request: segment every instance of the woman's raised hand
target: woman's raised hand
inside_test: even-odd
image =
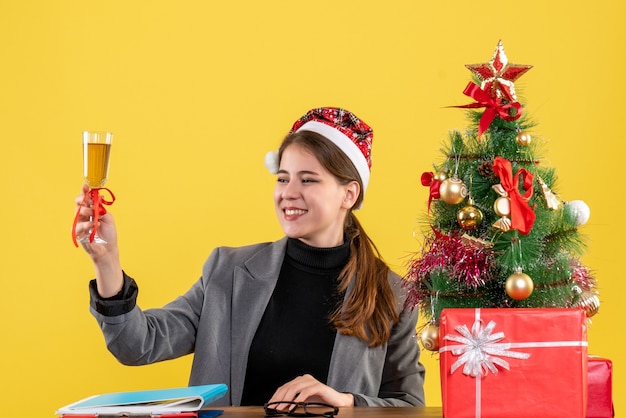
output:
[[[122,287],[123,283],[123,278],[119,256],[117,240],[117,234],[113,217],[109,212],[99,216],[97,232],[99,236],[105,240],[107,244],[85,242],[85,240],[80,241],[82,246],[92,260],[95,268],[98,291],[102,297],[109,297],[117,294]],[[89,186],[83,185],[81,193],[76,199],[76,211],[75,215],[76,221],[75,227],[76,237],[79,238],[88,237],[94,226],[93,217],[94,213],[92,199],[88,196]]]

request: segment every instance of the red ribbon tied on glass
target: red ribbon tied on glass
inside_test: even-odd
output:
[[[88,198],[91,198],[93,205],[93,212],[94,210],[93,221],[94,224],[89,236],[89,242],[93,243],[99,223],[99,217],[107,213],[105,205],[111,205],[115,200],[114,194],[107,188],[92,188],[84,195],[82,203],[77,209],[72,228],[72,237],[74,245],[78,248],[78,244],[76,234],[76,228],[81,208]],[[101,189],[107,191],[111,196],[110,200],[106,200],[100,193]]]
[[[528,203],[533,193],[533,174],[522,168],[513,176],[511,162],[501,157],[497,156],[494,160],[493,169],[494,173],[498,175],[501,181],[501,185],[507,193],[510,200],[511,224],[511,229],[516,229],[523,235],[527,235],[532,228],[536,217],[535,213]],[[522,176],[524,194],[522,195],[518,187],[520,176]]]
[[[440,197],[440,193],[439,188],[440,190],[441,181],[435,178],[434,172],[424,172],[421,176],[421,184],[430,188],[429,194],[428,207],[428,212],[430,209],[431,203],[433,199],[437,199]]]
[[[502,119],[506,121],[513,121],[519,119],[522,113],[522,107],[519,102],[503,103],[501,98],[494,98],[487,92],[483,90],[473,82],[469,82],[463,93],[477,101],[475,103],[451,107],[464,108],[479,108],[484,107],[486,108],[479,122],[478,139],[488,128],[497,114]],[[511,114],[511,109],[515,109],[515,114]]]

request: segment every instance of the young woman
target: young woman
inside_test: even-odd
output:
[[[109,349],[121,363],[132,365],[146,364],[194,353],[189,385],[224,383],[229,386],[229,395],[217,401],[215,405],[257,405],[277,401],[317,401],[339,406],[407,406],[424,404],[423,386],[424,370],[419,361],[419,349],[415,336],[417,311],[406,308],[400,278],[387,267],[353,213],[362,203],[369,178],[372,129],[351,113],[341,108],[320,108],[311,110],[296,122],[280,147],[271,171],[277,174],[274,198],[277,217],[286,236],[279,241],[236,248],[221,247],[214,250],[203,266],[202,276],[187,293],[161,308],[142,311],[136,304],[137,283],[121,269],[113,217],[108,213],[100,218],[98,232],[109,244],[82,244],[95,265],[96,279],[90,283],[92,313],[100,324]],[[83,186],[82,195],[77,198],[79,209],[78,235],[86,235],[92,226],[90,201],[82,202],[87,189]]]

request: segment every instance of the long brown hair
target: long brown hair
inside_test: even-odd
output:
[[[355,279],[351,292],[330,318],[337,330],[345,335],[353,335],[367,343],[372,347],[379,346],[387,342],[390,337],[392,326],[399,320],[395,295],[388,280],[389,267],[384,263],[376,246],[366,233],[356,217],[350,209],[344,224],[344,232],[350,243],[350,259],[338,277],[338,291],[345,292],[353,278]],[[361,185],[361,192],[353,207],[359,207],[363,200],[363,185],[357,170],[347,156],[334,144],[323,136],[312,131],[299,131],[288,135],[283,141],[279,149],[279,162],[285,149],[292,144],[300,145],[313,154],[323,166],[343,184],[356,181]]]

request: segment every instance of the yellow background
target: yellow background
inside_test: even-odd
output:
[[[108,185],[118,198],[110,210],[116,215],[124,268],[140,282],[140,306],[157,307],[185,291],[199,276],[201,265],[212,248],[219,245],[241,245],[281,237],[271,198],[274,180],[263,167],[264,152],[275,148],[294,120],[313,106],[336,105],[352,110],[375,128],[372,180],[360,218],[393,269],[403,274],[407,256],[420,248],[413,234],[415,223],[425,212],[427,191],[419,182],[420,174],[442,158],[439,149],[449,130],[467,127],[464,111],[444,107],[470,102],[461,92],[472,75],[463,64],[488,62],[500,38],[512,63],[535,65],[515,86],[537,124],[533,134],[546,140],[544,164],[555,167],[560,178],[556,190],[564,200],[584,199],[591,208],[591,219],[583,229],[590,239],[585,261],[600,282],[602,306],[589,331],[590,352],[613,359],[615,404],[619,416],[626,408],[625,390],[624,283],[624,132],[626,5],[622,0],[583,2],[533,0],[522,2],[464,1],[296,1],[0,0],[0,191],[1,251],[0,362],[2,411],[8,417],[21,411],[31,417],[52,416],[56,408],[86,396],[107,391],[186,386],[191,358],[138,368],[122,366],[106,351],[100,331],[88,311],[87,283],[94,273],[86,254],[73,247],[69,234],[81,182],[81,130],[109,130],[115,133]],[[430,353],[425,353],[427,404],[440,405],[438,362]]]

